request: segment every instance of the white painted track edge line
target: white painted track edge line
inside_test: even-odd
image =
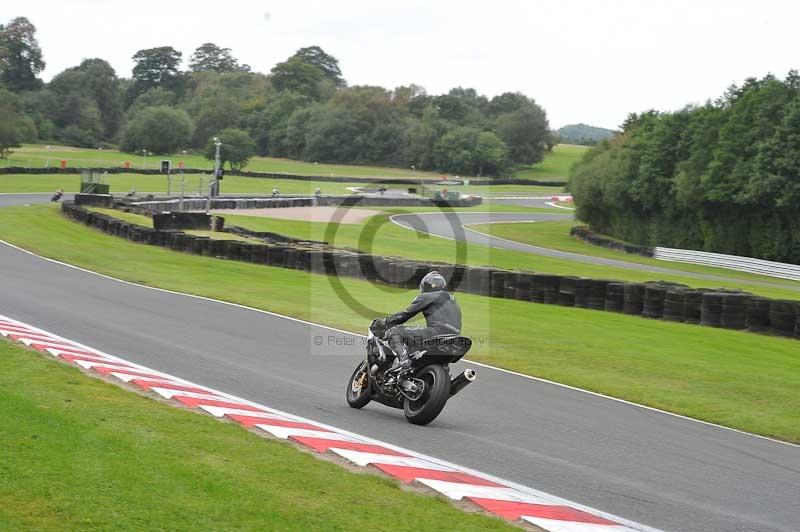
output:
[[[748,436],[794,447],[800,447],[800,444],[792,443],[703,420],[618,398],[601,393],[565,384],[539,377],[528,375],[510,370],[470,360],[463,361],[478,365],[484,368],[551,385],[640,408],[661,414]],[[185,293],[162,288],[149,286],[121,279],[42,256],[30,251],[0,239],[0,243],[40,259],[91,274],[114,281],[138,287],[212,302],[236,307],[246,310],[265,314],[308,325],[364,338],[362,334],[304,320],[257,308],[198,295]],[[73,341],[77,345],[89,349],[93,349],[88,347]]]
[[[547,205],[554,208],[563,209],[573,211],[577,210],[575,208],[558,205],[554,202],[550,201],[552,202],[545,202],[545,205]]]
[[[404,454],[498,483],[525,493],[550,501],[555,505],[564,505],[617,522],[641,532],[663,532],[662,530],[637,523],[629,520],[567,499],[498,477],[411,450],[389,443],[320,422],[299,416],[257,403],[216,389],[212,387],[165,374],[164,375],[191,386],[204,388],[218,396],[239,403],[256,407],[270,413],[282,415],[290,419],[315,425],[343,435],[349,436],[364,442],[386,447]],[[93,350],[104,356],[129,364],[134,368],[142,371],[157,372],[151,368],[109,354],[94,348]],[[0,317],[22,324],[39,331],[84,347],[88,347],[76,342],[7,316],[0,315]]]

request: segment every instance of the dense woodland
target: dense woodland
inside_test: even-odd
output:
[[[303,48],[265,74],[255,72],[232,56],[231,50],[206,42],[190,55],[187,70],[182,70],[183,54],[169,46],[140,50],[133,55],[135,65],[130,79],[120,77],[106,60],[90,58],[54,76],[48,84],[38,78],[45,64],[33,24],[21,16],[0,27],[0,144],[4,152],[20,142],[54,142],[81,147],[120,147],[123,151],[161,154],[183,149],[206,151],[211,138],[219,134],[224,145],[237,148],[237,152],[324,162],[381,164],[472,175],[502,176],[516,165],[538,163],[554,141],[544,110],[530,98],[520,93],[506,93],[489,99],[470,88],[455,88],[443,95],[428,95],[421,86],[409,85],[390,90],[374,86],[348,86],[335,58],[316,46]],[[229,161],[235,168],[246,164],[246,157]]]
[[[800,263],[800,75],[793,71],[783,80],[770,76],[760,79],[749,79],[741,86],[733,86],[717,101],[671,113],[652,112],[629,116],[620,135],[591,149],[572,170],[569,185],[576,198],[578,216],[596,230],[634,243],[695,249]]]

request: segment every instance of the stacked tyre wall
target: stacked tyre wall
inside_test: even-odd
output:
[[[692,289],[684,285],[659,281],[638,283],[601,279],[592,279],[486,267],[415,261],[397,257],[379,256],[307,242],[252,243],[230,240],[219,240],[186,234],[180,231],[160,231],[136,225],[65,202],[61,205],[63,213],[70,218],[105,232],[135,242],[159,246],[192,254],[249,262],[310,272],[380,282],[403,288],[416,288],[423,275],[434,268],[444,275],[453,291],[493,297],[621,313],[655,319],[800,338],[800,301],[768,299],[741,292],[712,289]]]
[[[341,206],[345,208],[358,206],[363,207],[375,206],[418,207],[444,207],[456,208],[473,207],[482,204],[482,197],[472,196],[452,201],[437,201],[425,198],[401,197],[378,197],[352,195],[348,196],[323,196],[317,199],[306,196],[302,197],[268,198],[212,198],[210,202],[204,198],[160,199],[127,202],[128,206],[155,211],[175,211],[180,203],[183,210],[203,210],[209,207],[214,210],[225,209],[252,209],[319,206]]]

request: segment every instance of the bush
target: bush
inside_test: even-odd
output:
[[[181,109],[176,109],[166,106],[156,106],[142,109],[135,114],[123,131],[120,149],[131,153],[146,149],[155,154],[167,154],[176,152],[178,148],[189,144],[195,126],[188,114]]]
[[[250,158],[256,153],[256,147],[255,143],[245,131],[234,128],[226,128],[217,135],[221,143],[220,152],[221,165],[228,163],[232,171],[239,171],[245,167],[248,163]],[[215,160],[215,156],[216,148],[213,136],[208,142],[205,149],[205,157],[210,160]]]
[[[85,148],[94,148],[97,142],[92,133],[82,129],[75,125],[70,125],[58,132],[57,137],[60,143],[69,146]]]

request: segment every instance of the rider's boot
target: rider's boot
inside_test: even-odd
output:
[[[407,348],[400,335],[395,334],[391,336],[389,340],[390,346],[395,353],[397,357],[399,372],[398,374],[401,375],[407,372],[411,369],[411,361],[408,355]]]

